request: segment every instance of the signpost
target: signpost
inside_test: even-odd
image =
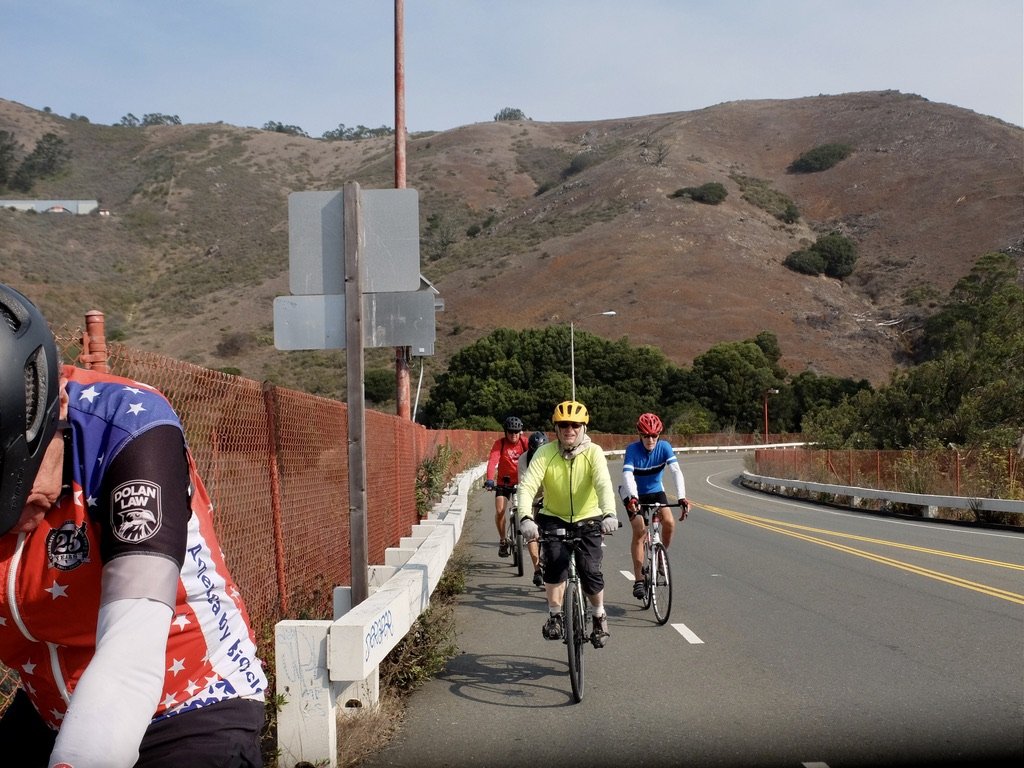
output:
[[[367,531],[366,527],[364,347],[408,347],[423,354],[432,354],[436,334],[434,291],[423,287],[419,272],[419,238],[418,195],[414,189],[362,190],[357,183],[349,183],[340,191],[290,193],[289,198],[289,295],[274,298],[274,341],[278,350],[323,349],[346,349],[347,371],[349,508],[351,540],[352,606],[364,601],[368,594]]]

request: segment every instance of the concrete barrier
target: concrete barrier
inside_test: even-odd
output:
[[[813,482],[763,476],[744,471],[742,475],[742,483],[767,492],[777,492],[781,495],[790,495],[787,489],[794,489],[808,492],[850,497],[857,500],[867,498],[898,503],[917,505],[929,509],[929,517],[934,517],[934,510],[940,507],[991,511],[1024,514],[1024,501],[1001,499],[920,494]]]
[[[352,608],[349,586],[334,589],[334,620],[285,620],[275,626],[276,692],[281,699],[277,720],[277,739],[282,767],[301,761],[334,768],[337,764],[337,718],[342,711],[376,705],[379,699],[379,665],[426,608],[463,529],[471,489],[484,474],[484,463],[460,474],[425,519],[414,526],[409,536],[401,538],[399,546],[385,551],[385,564],[371,566],[368,578],[370,594],[362,603]]]

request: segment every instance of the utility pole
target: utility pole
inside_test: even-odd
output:
[[[404,48],[404,0],[395,0],[394,6],[395,100],[395,189],[406,189],[406,151]],[[407,420],[411,419],[409,358],[411,350],[407,347],[395,347],[396,401],[396,415]]]

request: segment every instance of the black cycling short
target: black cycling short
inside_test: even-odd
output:
[[[261,753],[261,739],[265,716],[264,703],[248,700],[232,699],[150,723],[140,747],[140,757],[134,768],[261,768],[263,761]],[[19,689],[0,721],[0,742],[3,746],[3,764],[25,768],[46,768],[57,734],[44,723],[23,690]]]
[[[576,562],[581,584],[585,594],[593,596],[605,588],[602,570],[603,551],[601,546],[603,537],[598,519],[591,519],[571,525],[584,527],[585,535],[576,550]],[[555,540],[542,541],[544,566],[544,582],[548,584],[560,584],[566,580],[568,575],[569,550],[562,541]],[[570,524],[560,518],[543,514],[536,514],[536,521],[542,537],[549,531],[560,528],[569,528]]]
[[[496,496],[500,496],[510,500],[516,494],[517,487],[513,485],[497,485],[495,488],[495,492]]]

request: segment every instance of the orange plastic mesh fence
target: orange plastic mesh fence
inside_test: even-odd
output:
[[[894,450],[817,450],[811,449],[757,450],[755,454],[756,472],[761,475],[829,484],[844,485],[902,492],[936,495],[1016,499],[1024,498],[1024,464],[1013,447],[1002,450],[978,449],[962,452],[951,449],[926,451]]]

